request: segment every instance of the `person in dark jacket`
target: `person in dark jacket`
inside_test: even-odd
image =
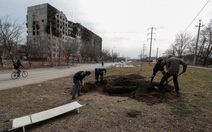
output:
[[[173,80],[175,89],[175,92],[178,93],[179,91],[178,76],[179,71],[180,69],[180,65],[184,66],[183,67],[183,69],[182,73],[186,72],[187,66],[187,64],[181,60],[171,55],[167,57],[169,58],[168,59],[166,64],[167,68],[167,72],[165,74],[162,78],[160,82],[158,87],[155,86],[155,89],[160,90],[162,89],[162,86],[167,79],[171,76],[173,76]]]
[[[150,82],[152,83],[153,80],[158,71],[161,71],[163,75],[165,74],[164,65],[165,67],[165,62],[162,58],[158,58],[157,62],[154,67],[153,70],[153,74],[152,74]]]
[[[17,70],[18,74],[18,78],[20,76],[21,70],[19,69],[24,68],[26,68],[21,64],[21,60],[20,62],[19,58],[15,64],[13,64],[14,69]]]
[[[81,92],[80,84],[82,84],[82,82],[85,77],[90,75],[92,73],[89,71],[80,71],[76,73],[75,73],[73,77],[74,87],[74,89],[72,91],[72,99],[76,99],[75,95],[76,95],[77,92],[79,97],[80,96],[82,95]]]
[[[100,78],[100,83],[103,83],[103,75],[108,71],[104,68],[95,68],[95,79],[96,83],[95,81],[96,84],[99,83],[99,76]]]

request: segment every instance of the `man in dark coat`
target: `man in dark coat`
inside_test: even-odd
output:
[[[162,78],[160,82],[158,87],[155,87],[155,89],[160,90],[162,89],[162,86],[167,79],[171,76],[173,76],[173,80],[175,89],[175,93],[176,91],[178,94],[179,90],[178,78],[178,74],[180,69],[180,65],[184,66],[183,67],[183,69],[182,73],[186,72],[187,66],[187,64],[181,60],[171,55],[167,57],[169,58],[168,59],[166,63],[167,69],[168,70]]]
[[[79,97],[80,95],[81,97],[81,91],[80,84],[82,84],[82,80],[86,77],[84,76],[88,76],[92,73],[89,71],[80,71],[76,73],[75,73],[73,77],[73,79],[74,85],[75,85],[73,90],[72,91],[72,99],[76,99],[75,95],[76,95],[77,92]]]
[[[153,70],[153,74],[152,74],[150,82],[152,83],[153,80],[158,71],[161,71],[163,75],[165,74],[164,65],[165,67],[165,62],[162,58],[158,58],[157,62],[154,67]]]

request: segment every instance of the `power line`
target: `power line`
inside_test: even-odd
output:
[[[211,0],[208,0],[201,10],[199,12],[191,22],[184,31],[183,33],[188,29],[193,22],[198,16],[206,6],[210,1]]]

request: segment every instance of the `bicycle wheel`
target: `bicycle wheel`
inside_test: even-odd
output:
[[[24,77],[24,78],[28,76],[28,72],[27,71],[23,71],[22,73],[22,77]]]
[[[16,72],[12,72],[11,75],[11,77],[13,80],[18,78],[18,73]]]

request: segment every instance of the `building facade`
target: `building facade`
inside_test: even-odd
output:
[[[27,35],[28,45],[30,45],[32,50],[31,53],[32,58],[37,58],[46,59],[50,58],[52,59],[59,58],[60,56],[59,52],[60,44],[65,42],[69,39],[75,40],[75,42],[78,42],[79,46],[80,47],[87,42],[91,45],[95,47],[96,48],[97,46],[100,51],[99,52],[99,58],[101,57],[102,43],[102,38],[97,35],[80,24],[78,23],[72,23],[74,22],[68,20],[65,14],[54,7],[47,3],[43,4],[28,7],[27,10],[27,14],[26,18],[27,20],[27,24],[26,22],[28,37]],[[77,54],[78,52],[78,56],[80,56],[80,49],[79,47]]]

